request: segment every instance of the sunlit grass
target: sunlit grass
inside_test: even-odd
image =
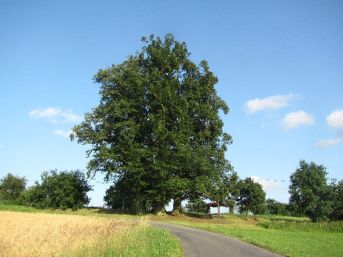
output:
[[[38,213],[30,213],[6,211],[0,211],[0,257],[45,257],[49,256],[64,257],[115,257],[140,256],[145,257],[152,256],[181,257],[182,253],[180,242],[168,232],[149,227],[147,217],[136,217],[136,219],[119,218],[112,215],[105,217],[78,215]]]
[[[342,230],[343,222],[321,223],[315,223],[309,222],[307,218],[279,217],[275,219],[275,216],[269,217],[265,216],[261,217],[251,217],[247,218],[233,215],[228,215],[219,218],[209,219],[202,219],[186,217],[151,217],[155,220],[177,224],[206,230],[237,238],[287,256],[296,257],[341,257],[343,252],[343,235]]]
[[[61,253],[72,253],[77,251],[82,247],[87,247],[98,241],[103,241],[110,237],[116,238],[129,228],[133,228],[139,225],[138,223],[129,222],[126,220],[97,218],[93,217],[88,217],[65,215],[45,214],[10,212],[0,212],[0,240],[1,238],[0,252],[2,256],[11,257],[52,256]]]

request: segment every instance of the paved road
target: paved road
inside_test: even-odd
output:
[[[244,242],[228,237],[218,234],[202,230],[195,229],[176,225],[154,222],[152,222],[152,225],[169,230],[176,236],[179,238],[184,249],[185,255],[187,257],[283,257],[278,254],[272,253],[266,250]]]

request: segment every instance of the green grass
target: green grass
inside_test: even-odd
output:
[[[339,257],[343,256],[343,235],[342,230],[343,222],[321,223],[312,223],[305,219],[294,219],[286,217],[275,219],[275,217],[258,217],[245,219],[245,218],[234,216],[226,216],[221,218],[207,219],[198,219],[186,217],[164,219],[166,221],[172,223],[206,230],[237,238],[253,244],[287,256],[296,257]],[[164,218],[154,218],[162,222]]]
[[[180,242],[167,231],[151,227],[146,227],[128,231],[121,239],[121,242],[113,241],[108,243],[105,248],[97,245],[82,250],[71,257],[180,257],[184,256],[183,253]],[[67,254],[61,257],[69,257]]]
[[[309,222],[312,221],[307,217],[297,217],[289,216],[271,215],[257,215],[256,217],[260,219],[266,219],[272,221],[290,221],[307,222],[305,221]]]
[[[343,233],[343,222],[320,222],[316,223],[308,222],[291,222],[269,221],[265,221],[257,224],[260,225],[258,226],[268,229],[273,229],[294,232],[332,232]]]
[[[0,201],[0,211],[13,211],[17,212],[36,213],[62,214],[74,215],[91,216],[107,217],[112,218],[118,217],[119,218],[131,218],[135,219],[138,218],[138,215],[114,213],[106,211],[100,208],[85,208],[77,210],[67,209],[68,210],[52,209],[42,209],[31,207],[2,203]]]

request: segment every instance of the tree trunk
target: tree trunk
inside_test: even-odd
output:
[[[221,203],[217,202],[217,213],[219,217],[220,215],[220,204]]]
[[[234,205],[229,205],[229,213],[232,214],[234,213]]]
[[[160,215],[164,215],[165,213],[165,211],[164,204],[158,204],[154,207],[153,212],[154,214],[160,216]]]
[[[181,204],[182,200],[181,198],[176,198],[174,199],[173,208],[172,215],[177,215],[177,216],[181,214],[182,212],[182,208]]]
[[[142,215],[143,213],[143,197],[141,193],[139,192],[137,192],[136,194],[135,205],[134,203],[135,209],[135,211],[137,215]]]

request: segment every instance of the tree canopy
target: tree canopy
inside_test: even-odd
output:
[[[224,155],[232,138],[223,131],[223,123],[219,115],[220,112],[227,113],[229,109],[225,102],[217,95],[215,88],[218,79],[210,70],[206,60],[197,65],[192,62],[186,44],[176,41],[170,33],[163,39],[152,36],[142,39],[143,47],[137,54],[129,56],[124,62],[99,71],[94,78],[100,86],[100,104],[86,114],[82,123],[74,127],[72,138],[83,144],[91,144],[91,149],[86,153],[90,159],[88,166],[89,175],[100,171],[105,174],[107,180],[112,180],[116,183],[130,182],[129,194],[134,196],[130,205],[138,212],[151,210],[157,212],[163,210],[164,205],[174,199],[174,211],[178,212],[181,205],[181,201],[188,198],[209,195],[208,188],[220,181],[224,174],[230,172],[231,168]],[[119,187],[112,192],[120,193]]]
[[[7,175],[3,177],[0,181],[0,201],[11,202],[16,202],[18,199],[20,195],[26,188],[26,179],[23,177],[19,177],[14,175],[10,173],[7,174]]]
[[[69,208],[74,209],[78,209],[89,203],[90,200],[87,195],[91,188],[82,172],[78,170],[73,171],[64,171],[51,170],[51,171],[42,173],[41,178],[41,183],[36,182],[36,184],[23,193],[21,197],[21,202],[26,205],[43,208],[50,208],[65,209]]]
[[[301,160],[299,164],[299,168],[291,175],[290,180],[291,183],[289,187],[290,199],[290,207],[293,212],[298,215],[307,215],[314,221],[328,218],[329,215],[332,211],[332,198],[331,191],[327,183],[327,173],[326,168],[322,165],[318,165],[312,162],[311,163]]]
[[[265,210],[265,199],[266,195],[262,187],[259,183],[255,182],[250,178],[245,178],[247,179],[241,180],[239,182],[239,194],[237,198],[237,201],[239,206],[240,212],[246,212],[248,215],[248,212],[252,212],[254,214],[259,214],[264,212]]]
[[[333,197],[332,206],[333,211],[330,215],[330,218],[333,219],[338,219],[343,220],[343,180],[339,180],[341,181],[331,183],[330,187],[332,191],[332,199]]]
[[[267,199],[266,202],[267,213],[273,215],[285,215],[283,216],[289,215],[288,206],[287,204],[279,202],[273,199]]]

